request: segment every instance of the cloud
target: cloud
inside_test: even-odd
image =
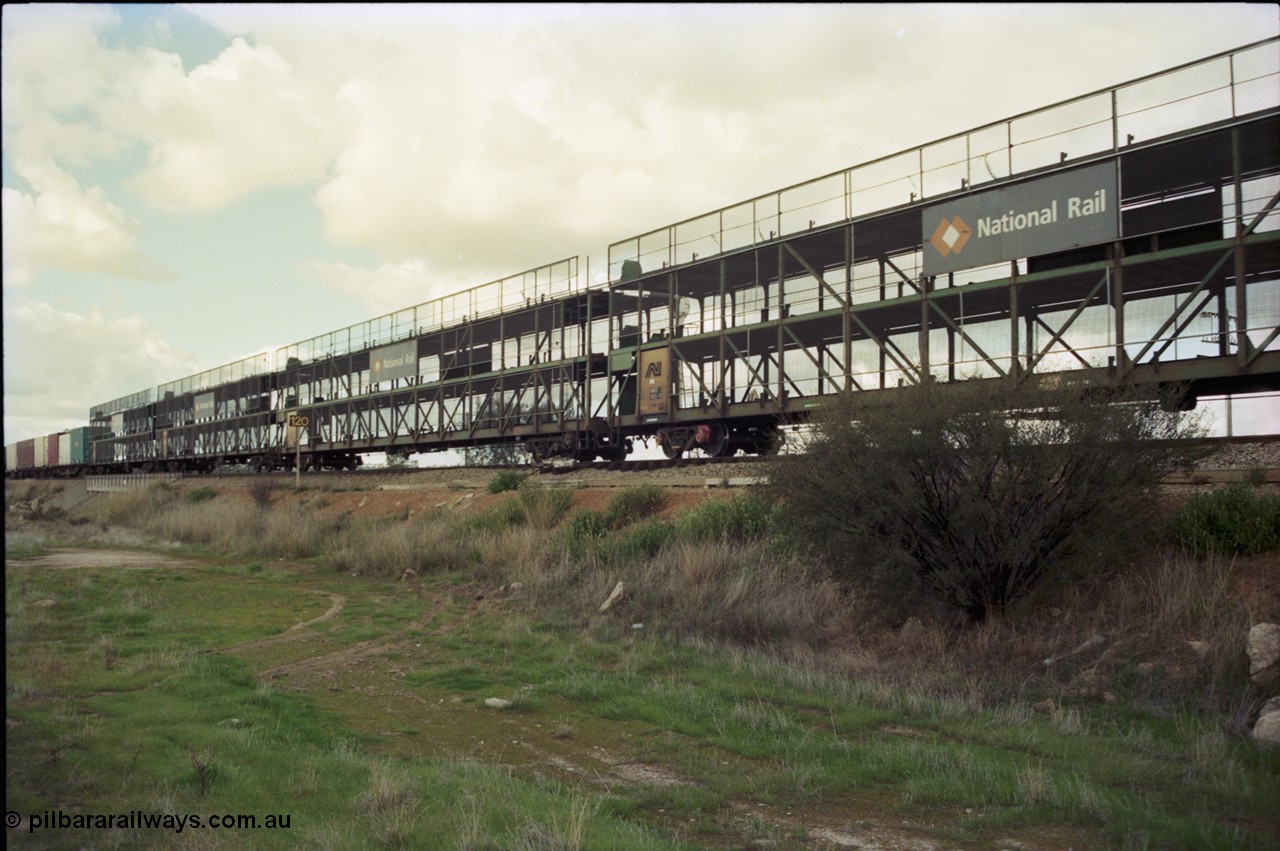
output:
[[[119,85],[116,102],[104,109],[104,120],[114,125],[131,124],[148,148],[148,163],[129,185],[150,205],[169,212],[198,212],[222,209],[258,191],[273,187],[311,184],[322,178],[340,146],[349,121],[324,93],[315,89],[299,71],[270,47],[252,46],[239,37],[214,60],[184,74],[176,56],[147,50],[140,58],[136,73]]]
[[[112,318],[95,309],[84,315],[60,310],[47,303],[19,298],[5,298],[4,429],[6,443],[88,423],[89,407],[207,368],[194,355],[170,345],[160,332],[137,316]]]
[[[15,169],[34,189],[31,195],[8,187],[3,188],[3,239],[4,279],[6,286],[24,286],[31,283],[37,269],[45,268],[111,275],[123,278],[161,280],[170,277],[170,272],[141,253],[138,247],[140,224],[109,200],[100,188],[84,189],[49,158],[31,161],[22,160],[15,162]]]
[[[380,265],[372,269],[339,262],[317,262],[309,265],[310,272],[324,285],[335,291],[355,296],[366,309],[370,318],[404,309],[482,284],[489,281],[463,279],[458,273],[431,267],[422,258]]]

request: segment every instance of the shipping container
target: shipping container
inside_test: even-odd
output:
[[[48,462],[48,440],[47,436],[34,438],[34,456],[32,466],[37,469],[44,468]]]
[[[61,465],[62,451],[62,433],[59,433],[47,436],[47,452],[46,465],[49,467],[57,467]]]
[[[6,471],[15,471],[17,468],[17,444],[10,444],[5,447],[5,457],[6,455],[5,467]]]
[[[69,450],[64,463],[75,465],[82,465],[89,463],[90,443],[90,429],[86,427],[79,427],[69,431]]]
[[[29,439],[17,443],[17,469],[29,469],[35,467],[35,439]]]
[[[58,436],[58,465],[63,466],[71,465],[71,432],[61,432]]]

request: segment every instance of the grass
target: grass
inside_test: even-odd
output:
[[[1280,549],[1280,495],[1246,484],[1231,484],[1206,494],[1197,494],[1180,511],[1174,521],[1175,534],[1180,543],[1200,555],[1250,555]]]
[[[567,503],[523,487],[490,509],[374,522],[310,512],[309,525],[272,544],[210,532],[224,522],[264,535],[272,522],[303,524],[297,501],[277,492],[265,510],[221,496],[196,500],[162,489],[121,499],[151,512],[134,518],[155,539],[236,552],[186,568],[51,570],[14,564],[5,572],[9,810],[289,814],[288,830],[253,832],[254,847],[660,848],[810,845],[815,824],[890,831],[889,841],[984,847],[1007,842],[1084,847],[1275,848],[1280,758],[1243,735],[1257,703],[1234,652],[1250,620],[1229,597],[1231,562],[1170,553],[1113,578],[1095,577],[1053,602],[1062,609],[1046,623],[1047,604],[968,630],[932,618],[912,637],[862,630],[847,594],[775,540],[768,506],[745,496],[705,503],[669,521],[655,516],[662,503],[628,496],[626,510],[566,513]],[[16,847],[233,847],[249,841],[242,831],[10,834]],[[1203,638],[1211,649],[1196,662],[1181,638]],[[597,609],[619,580],[627,592],[607,613]],[[289,627],[318,618],[341,599],[338,615],[289,634]],[[108,501],[94,507],[104,521],[124,513]],[[274,561],[285,550],[312,554],[286,566]],[[32,555],[49,542],[23,530]],[[489,696],[513,702],[507,711],[484,706]],[[1054,698],[1052,712],[1032,711],[1046,695]]]

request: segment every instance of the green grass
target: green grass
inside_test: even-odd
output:
[[[1280,549],[1280,495],[1244,484],[1232,484],[1211,492],[1194,496],[1182,509],[1174,520],[1175,535],[1184,546],[1199,554],[1251,555]]]
[[[645,825],[629,824],[601,808],[601,798],[464,759],[399,759],[379,752],[377,733],[349,727],[313,699],[258,683],[245,659],[208,650],[279,633],[288,625],[317,615],[328,606],[322,596],[304,592],[295,573],[252,581],[239,568],[213,568],[173,574],[163,570],[53,571],[20,568],[10,573],[6,588],[9,739],[7,809],[36,815],[55,808],[76,812],[288,815],[290,829],[252,832],[253,847],[539,847],[672,848]],[[313,574],[304,579],[348,596],[350,620],[378,637],[401,628],[420,611],[411,600],[395,600],[369,581]],[[10,837],[12,847],[172,847],[174,831],[64,831]],[[250,840],[242,830],[188,836],[214,847],[241,847]],[[448,690],[468,686],[460,674],[436,678]],[[345,641],[352,643],[362,632],[353,628]]]
[[[757,839],[794,849],[811,844],[803,826],[844,819],[949,846],[990,847],[1006,842],[1067,847],[1276,848],[1280,752],[1262,749],[1216,716],[1165,703],[1157,713],[1138,705],[1064,698],[1054,713],[1038,714],[1021,698],[987,700],[978,674],[962,688],[901,687],[852,674],[822,649],[844,601],[771,542],[772,508],[753,496],[710,502],[673,520],[655,519],[653,501],[630,494],[616,511],[564,513],[568,500],[551,491],[527,486],[488,511],[326,527],[331,550],[307,564],[282,565],[255,553],[181,568],[53,570],[13,563],[5,573],[9,811],[290,814],[289,830],[244,832],[74,831],[8,837],[15,847],[591,848],[742,847]],[[209,528],[189,511],[223,519],[229,500],[190,501],[159,490],[133,499],[153,504],[152,528]],[[262,682],[254,673],[343,652],[351,659],[310,678],[300,668]],[[619,579],[628,592],[603,615],[598,606]],[[1204,620],[1170,610],[1180,635]],[[325,614],[339,599],[342,611],[297,633],[285,631]],[[505,711],[484,706],[490,696],[513,702]],[[1202,575],[1194,599],[1210,606]],[[746,548],[725,544],[728,535],[748,538]],[[269,511],[293,517],[281,499]]]

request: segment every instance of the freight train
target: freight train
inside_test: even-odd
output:
[[[670,459],[695,450],[714,457],[777,451],[786,429],[837,393],[891,394],[899,385],[984,378],[1051,383],[1090,381],[1182,387],[1186,405],[1201,395],[1280,390],[1280,41],[1271,39],[920,146],[621,241],[609,247],[607,285],[586,285],[575,256],[92,407],[87,426],[6,447],[6,474],[26,477],[139,471],[206,472],[227,467],[273,470],[352,469],[369,453],[396,455],[518,443],[536,460],[624,459],[637,441],[654,442]]]

